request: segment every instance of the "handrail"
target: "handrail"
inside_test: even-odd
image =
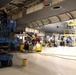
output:
[[[64,34],[76,34],[76,30],[72,29],[65,29],[64,32]]]

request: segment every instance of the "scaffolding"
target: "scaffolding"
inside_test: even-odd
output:
[[[76,20],[74,20],[72,24],[72,22],[68,23],[68,28],[64,30],[64,36],[66,37],[70,37],[68,36],[72,37],[73,41],[73,46],[76,46]]]

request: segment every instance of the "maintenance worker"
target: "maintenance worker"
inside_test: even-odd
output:
[[[24,48],[25,52],[29,52],[29,43],[26,41],[24,44]]]
[[[62,36],[61,39],[60,46],[65,46],[64,36]]]

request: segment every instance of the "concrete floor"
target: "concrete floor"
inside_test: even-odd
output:
[[[13,66],[11,67],[5,68],[1,68],[0,71],[0,75],[76,75],[76,61],[74,60],[63,59],[52,55],[47,56],[43,54],[39,53],[31,53],[27,54],[23,53],[14,53],[13,56],[14,54],[13,61]],[[22,59],[24,58],[28,58],[28,65],[26,66],[22,66]],[[41,51],[43,52],[48,51],[44,50],[46,51]]]

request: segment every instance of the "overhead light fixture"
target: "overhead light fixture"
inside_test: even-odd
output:
[[[52,7],[52,9],[59,9],[63,7],[60,6],[56,6]]]

